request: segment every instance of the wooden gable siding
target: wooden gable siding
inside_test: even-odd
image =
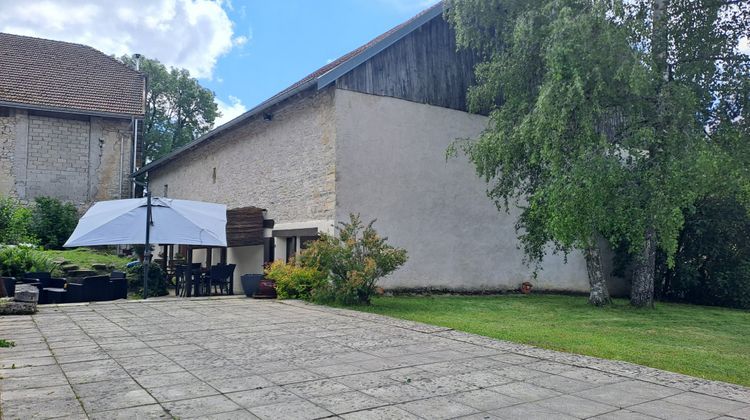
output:
[[[393,97],[459,110],[467,111],[466,96],[467,91],[474,81],[474,67],[479,61],[478,55],[466,50],[457,51],[454,29],[441,17],[437,17],[336,80],[336,87],[370,94]]]
[[[228,247],[263,245],[263,209],[252,207],[244,207],[227,210],[227,224],[226,228],[227,240]]]

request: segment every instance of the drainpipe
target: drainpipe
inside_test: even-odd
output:
[[[133,138],[132,157],[133,157],[132,164],[132,169],[131,173],[137,171],[137,157],[138,135],[138,121],[134,116],[132,120],[134,134]],[[132,184],[131,197],[135,197],[136,185],[135,181]]]
[[[125,137],[121,133],[120,138],[120,156],[119,179],[118,190],[119,192],[118,197],[122,200],[123,180],[124,158],[124,145],[123,145]]]

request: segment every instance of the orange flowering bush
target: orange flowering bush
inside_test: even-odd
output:
[[[328,274],[328,283],[312,292],[312,298],[321,301],[332,301],[344,304],[369,304],[371,297],[375,294],[378,280],[394,271],[407,261],[407,251],[387,244],[387,238],[379,236],[373,227],[375,219],[366,225],[362,223],[359,215],[351,214],[349,223],[340,223],[337,236],[322,234],[319,239],[311,244],[299,257],[300,264]]]

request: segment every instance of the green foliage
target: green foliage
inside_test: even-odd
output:
[[[18,200],[8,197],[0,197],[0,244],[18,244],[27,243],[34,244],[38,241],[30,232],[31,221],[32,217],[31,210],[19,203]]]
[[[278,298],[283,299],[301,299],[310,300],[313,293],[323,288],[327,285],[326,273],[320,271],[314,267],[303,267],[294,263],[286,263],[281,260],[276,260],[265,268],[265,277],[276,282],[276,290]]]
[[[220,116],[213,91],[201,86],[196,79],[191,77],[187,70],[174,68],[168,69],[156,59],[141,58],[140,71],[147,75],[148,81],[146,96],[146,110],[143,130],[145,143],[145,161],[149,162],[155,160],[171,151],[187,144],[211,129],[216,118]],[[133,68],[135,64],[133,57],[127,55],[120,58],[120,61]]]
[[[49,256],[48,256],[41,250],[34,246],[26,245],[0,245],[0,275],[8,277],[19,277],[28,272],[51,272],[56,269],[56,265]]]
[[[598,233],[616,243],[628,243],[630,253],[640,253],[649,232],[656,231],[658,245],[672,266],[684,220],[683,211],[720,184],[736,183],[749,192],[750,144],[748,140],[749,70],[747,57],[737,56],[733,50],[741,36],[750,33],[750,7],[746,4],[724,8],[718,1],[672,2],[655,26],[650,1],[518,0],[448,0],[447,18],[456,27],[459,46],[478,50],[486,60],[476,67],[477,85],[467,93],[472,112],[489,112],[490,127],[476,139],[456,143],[448,152],[464,151],[480,176],[489,183],[488,195],[502,210],[514,205],[522,209],[516,225],[528,260],[540,261],[550,243],[559,251],[587,247]]]
[[[662,298],[706,305],[714,305],[750,309],[750,221],[750,217],[743,206],[733,198],[708,198],[701,201],[696,207],[696,211],[686,216],[686,222],[679,238],[679,249],[676,255],[674,268],[666,270],[663,277]]]
[[[645,311],[629,306],[625,300],[615,299],[611,306],[600,308],[589,306],[584,296],[532,295],[495,296],[395,297],[374,298],[372,305],[355,307],[359,310],[451,328],[457,330],[564,352],[624,361],[708,379],[730,382],[746,386],[750,385],[750,312],[720,308],[668,303],[659,303],[653,310]]]
[[[15,342],[10,340],[4,339],[0,339],[0,348],[8,348],[15,347]]]
[[[367,304],[375,293],[377,280],[391,273],[407,261],[407,251],[387,245],[387,238],[380,237],[373,227],[374,220],[364,226],[359,216],[351,213],[349,223],[341,222],[337,236],[321,234],[320,239],[312,243],[299,257],[299,261],[302,266],[315,268],[327,274],[329,281],[325,287],[313,293],[313,298],[320,301],[330,301],[346,304]]]
[[[154,263],[150,263],[148,270],[148,283],[147,281],[148,292],[147,297],[163,296],[168,294],[167,287],[167,281],[166,276],[159,264]],[[143,289],[143,267],[140,263],[126,269],[126,276],[128,280],[128,286],[129,292],[136,294],[142,297],[144,296]]]
[[[59,199],[48,197],[37,197],[31,211],[31,233],[39,239],[40,244],[46,248],[53,249],[61,249],[63,245],[74,231],[79,217],[76,207],[70,203],[62,203]]]

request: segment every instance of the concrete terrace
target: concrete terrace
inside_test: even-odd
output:
[[[15,348],[0,349],[0,405],[3,419],[29,418],[134,419],[156,418],[297,419],[339,417],[347,419],[436,418],[650,419],[692,419],[733,418],[750,419],[750,388],[709,381],[630,364],[544,350],[413,322],[296,302],[262,301],[240,298],[128,301],[43,307],[37,315],[0,318],[0,337],[15,341]]]

